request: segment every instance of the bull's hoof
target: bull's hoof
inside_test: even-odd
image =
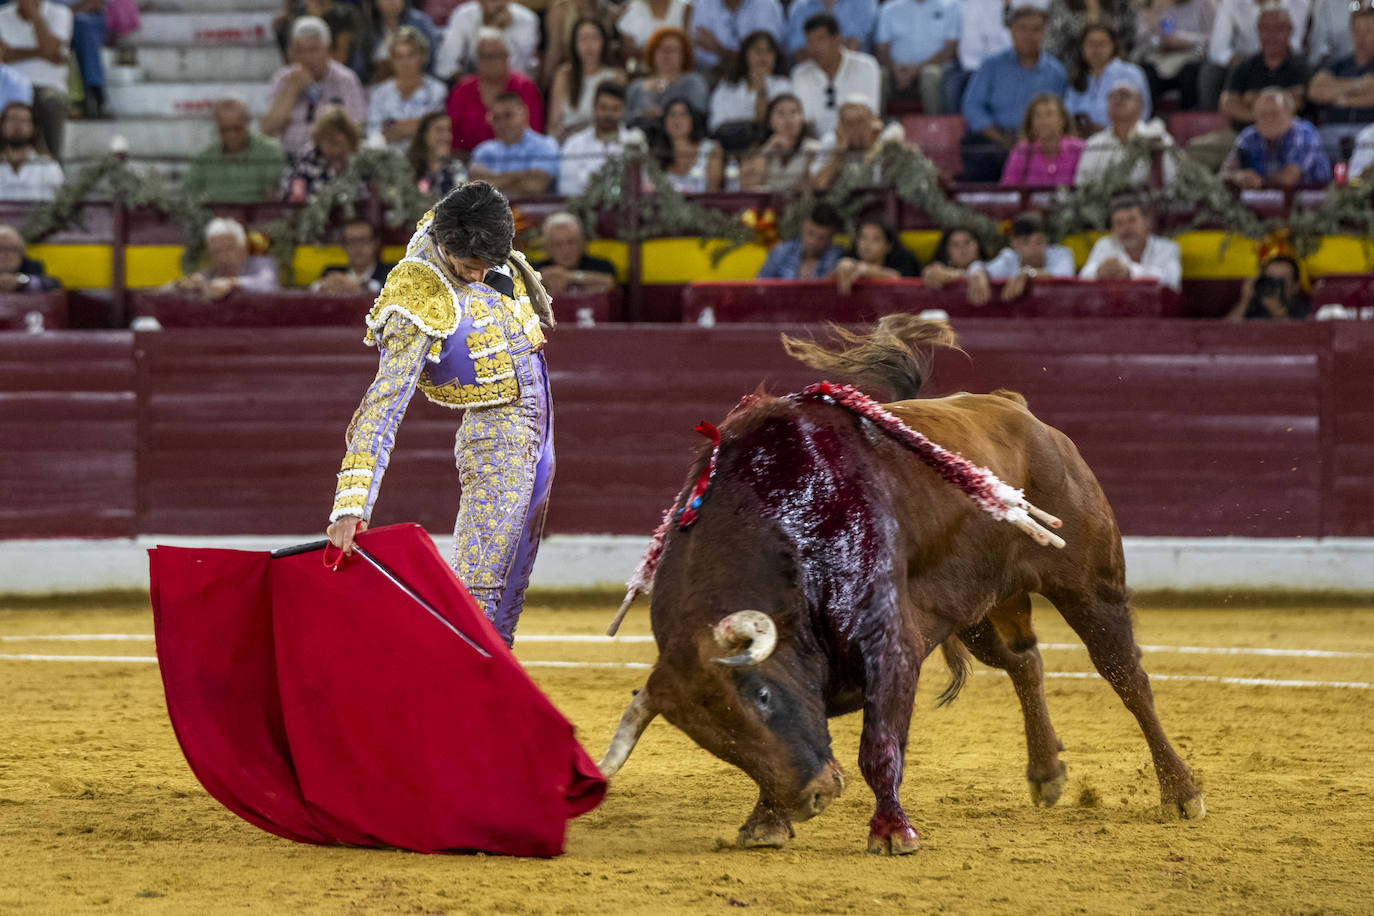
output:
[[[1165,818],[1180,818],[1190,820],[1198,820],[1204,818],[1206,813],[1203,792],[1199,791],[1196,794],[1182,801],[1164,801],[1161,806],[1161,812]]]
[[[870,834],[868,840],[868,852],[877,855],[904,855],[916,852],[920,846],[920,834],[905,819],[889,821],[874,817],[870,824]]]
[[[1033,805],[1049,807],[1054,805],[1062,795],[1067,779],[1067,771],[1065,767],[1056,777],[1049,780],[1039,781],[1032,779],[1028,779],[1028,786]]]
[[[768,848],[781,849],[794,834],[789,825],[774,824],[745,825],[741,828],[737,837],[737,845],[742,848]]]

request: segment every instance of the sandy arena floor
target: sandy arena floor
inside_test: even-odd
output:
[[[980,669],[955,705],[933,709],[945,672],[934,662],[918,697],[902,799],[925,839],[920,853],[897,861],[864,854],[872,796],[857,774],[858,715],[831,722],[837,756],[854,777],[844,796],[781,851],[738,851],[732,841],[757,796],[747,777],[705,753],[660,719],[649,728],[601,807],[571,824],[567,855],[552,861],[305,847],[268,835],[234,817],[205,794],[186,767],[167,720],[156,666],[148,661],[50,660],[15,656],[153,656],[151,640],[16,640],[33,635],[152,634],[151,613],[141,602],[0,611],[0,913],[725,913],[743,909],[759,913],[1372,913],[1374,905],[1374,608],[1143,610],[1136,631],[1145,655],[1164,725],[1205,784],[1208,815],[1202,822],[1163,821],[1144,740],[1114,694],[1097,676],[1047,680],[1049,707],[1065,746],[1070,782],[1058,807],[1031,808],[1023,776],[1025,756],[1019,709],[1005,675]],[[534,677],[575,724],[592,757],[599,757],[631,693],[646,674],[618,663],[653,661],[652,642],[586,643],[528,639],[516,648],[523,661],[617,662],[603,667],[530,667]],[[609,597],[532,604],[521,623],[520,636],[600,634],[617,604]],[[1090,672],[1086,654],[1052,609],[1036,614],[1048,672]],[[647,634],[647,608],[637,607],[621,634]],[[1178,652],[1178,647],[1281,650],[1277,652]]]

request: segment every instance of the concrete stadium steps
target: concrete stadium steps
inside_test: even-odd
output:
[[[262,83],[264,87],[272,75],[284,62],[276,46],[230,47],[152,47],[136,45],[137,67],[144,82],[194,83],[205,81],[209,82]]]
[[[68,122],[64,142],[64,161],[98,158],[108,153],[113,136],[122,135],[128,140],[131,159],[188,159],[195,152],[218,138],[211,119],[131,118],[118,120]]]
[[[141,28],[128,38],[126,43],[135,46],[276,46],[276,38],[273,26],[273,13],[264,10],[227,13],[148,12],[141,15]]]
[[[107,105],[110,112],[116,119],[135,118],[211,118],[214,102],[229,95],[236,95],[244,101],[253,117],[261,117],[268,109],[267,83],[263,82],[242,83],[218,82],[197,83],[147,83],[107,88]]]

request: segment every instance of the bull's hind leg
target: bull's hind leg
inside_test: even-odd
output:
[[[1200,819],[1205,813],[1203,794],[1197,787],[1189,769],[1173,748],[1158,718],[1148,677],[1140,663],[1141,652],[1134,638],[1131,617],[1122,589],[1109,589],[1116,594],[1091,596],[1070,592],[1047,591],[1047,596],[1083,641],[1098,672],[1115,690],[1128,710],[1135,716],[1149,747],[1160,786],[1162,807],[1166,814]]]
[[[1054,731],[1046,704],[1043,686],[1043,667],[1030,619],[1031,611],[1029,595],[1022,593],[996,607],[980,622],[959,632],[959,637],[980,662],[1008,673],[1023,711],[1028,755],[1027,778],[1032,801],[1038,805],[1052,806],[1059,799],[1066,781],[1066,767],[1058,756],[1062,746]]]

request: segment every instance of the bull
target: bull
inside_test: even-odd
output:
[[[692,511],[692,526],[665,523],[653,577],[650,615],[658,656],[644,687],[635,693],[599,766],[608,779],[619,771],[648,722],[659,714],[708,751],[749,774],[759,788],[758,802],[737,835],[741,847],[782,847],[794,834],[792,824],[820,814],[845,786],[831,746],[827,718],[863,710],[858,766],[876,801],[867,841],[869,852],[904,855],[918,849],[921,837],[898,801],[908,734],[921,665],[940,646],[953,674],[942,703],[956,695],[968,668],[968,655],[1008,673],[1024,714],[1029,793],[1035,805],[1053,806],[1065,788],[1066,770],[1044,698],[1042,663],[1031,618],[1031,593],[1047,598],[1084,642],[1094,665],[1138,721],[1152,757],[1165,812],[1194,819],[1205,815],[1203,795],[1160,724],[1131,623],[1120,534],[1104,492],[1068,437],[1034,418],[1021,395],[1005,391],[916,400],[933,346],[955,344],[947,325],[890,315],[867,337],[845,332],[838,347],[783,338],[789,354],[821,372],[840,374],[899,398],[885,409],[908,427],[994,473],[1036,505],[1055,508],[1069,543],[1056,551],[995,520],[867,418],[824,399],[749,397],[721,425],[718,447],[705,449],[692,468],[678,513]]]

